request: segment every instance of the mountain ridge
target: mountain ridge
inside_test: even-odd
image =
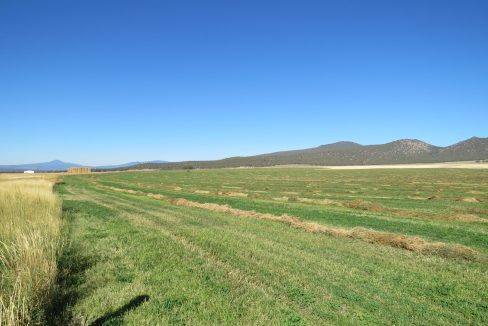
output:
[[[473,137],[445,147],[436,146],[417,139],[400,139],[383,144],[363,145],[349,141],[342,141],[310,148],[275,152],[244,157],[232,157],[210,161],[190,161],[159,164],[141,164],[131,168],[136,169],[167,169],[200,168],[245,167],[263,167],[277,165],[300,164],[332,166],[357,165],[401,164],[420,163],[430,163],[483,160],[488,159],[488,138]]]
[[[417,139],[400,139],[382,144],[364,145],[350,141],[341,141],[309,148],[274,152],[250,156],[240,156],[208,161],[188,161],[178,162],[154,161],[142,162],[136,161],[117,165],[91,166],[96,170],[160,169],[218,168],[233,167],[263,167],[277,165],[302,164],[332,166],[357,165],[403,164],[416,163],[430,163],[484,160],[488,159],[488,137],[472,137],[444,147],[433,145]],[[20,172],[25,170],[44,171],[65,171],[70,167],[79,167],[84,165],[54,160],[49,162],[13,165],[0,165],[0,172]]]

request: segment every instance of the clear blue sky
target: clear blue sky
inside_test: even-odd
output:
[[[341,140],[350,140],[366,144],[387,142],[399,138],[417,138],[439,145],[447,145],[475,135],[487,137],[488,126],[488,0],[430,1],[137,1],[37,1],[0,0],[0,164],[24,163],[59,159],[87,164],[99,164],[158,159],[170,160],[209,159],[315,146]]]

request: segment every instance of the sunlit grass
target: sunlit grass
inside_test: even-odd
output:
[[[56,265],[56,259],[60,244],[60,214],[61,208],[60,201],[52,191],[53,181],[41,176],[25,176],[14,175],[0,178],[0,324],[5,325],[34,324],[43,321],[43,310],[52,292],[57,270]]]
[[[487,175],[485,171],[457,170],[340,171],[319,169],[281,169],[237,169],[108,173],[65,177],[57,190],[63,201],[64,218],[70,221],[69,241],[72,248],[64,257],[66,305],[60,309],[61,321],[89,324],[103,319],[111,324],[146,325],[174,324],[279,325],[367,324],[376,325],[430,324],[435,325],[487,324],[488,315],[486,311],[488,275],[486,257],[488,253],[487,230]],[[141,296],[149,299],[129,310],[125,307]],[[469,219],[454,218],[457,214],[472,214]],[[479,202],[464,202],[467,197],[476,197]]]

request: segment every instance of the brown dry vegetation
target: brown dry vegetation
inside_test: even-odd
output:
[[[0,186],[0,215],[1,219],[0,232],[0,325],[38,324],[43,321],[43,311],[53,289],[57,271],[56,261],[60,246],[60,202],[52,190],[53,182],[38,176],[26,177],[15,176],[11,178],[3,177]]]
[[[341,207],[346,207],[351,209],[368,211],[378,213],[388,213],[394,216],[402,217],[421,218],[425,219],[426,218],[437,220],[454,220],[466,222],[476,222],[487,223],[488,220],[480,217],[475,214],[435,214],[412,210],[398,209],[382,206],[381,204],[360,199],[358,199],[351,201],[345,201],[343,202],[335,200],[325,199],[316,199],[297,197],[295,201],[311,204],[330,205]],[[281,198],[272,198],[275,200],[289,200],[288,196]]]
[[[361,199],[357,199],[352,201],[348,201],[344,203],[345,206],[354,209],[365,210],[369,211],[378,212],[385,211],[384,207],[377,203],[366,201]]]
[[[218,192],[219,195],[234,197],[247,197],[248,195],[248,194],[240,192],[228,191],[226,192]]]
[[[474,214],[453,214],[455,215],[446,216],[446,219],[450,219],[468,222],[477,222],[488,223],[488,219],[485,219],[478,216]]]
[[[476,198],[472,197],[468,197],[466,198],[462,198],[462,201],[465,202],[472,203],[476,203],[480,202],[480,200]]]
[[[210,192],[211,191],[203,190],[195,190],[194,193],[199,194],[209,194]]]

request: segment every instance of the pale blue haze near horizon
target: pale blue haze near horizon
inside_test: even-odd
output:
[[[400,138],[417,138],[439,146],[445,146],[473,136],[486,137],[488,121],[488,1],[119,1],[5,1],[0,1],[0,165],[48,161],[54,159],[93,165],[150,160],[201,160],[310,147],[342,140],[349,140],[365,144],[385,143]]]

